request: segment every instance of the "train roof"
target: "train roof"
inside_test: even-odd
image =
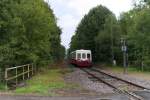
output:
[[[80,50],[76,50],[70,53],[77,52],[82,52],[91,53],[91,50],[86,50],[82,49]]]

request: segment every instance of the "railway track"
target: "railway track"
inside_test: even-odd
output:
[[[88,75],[94,79],[96,79],[96,81],[99,81],[107,85],[112,88],[113,88],[114,91],[121,94],[126,95],[129,99],[130,100],[144,100],[144,98],[134,93],[134,91],[141,90],[150,90],[150,89],[147,88],[136,84],[128,81],[126,80],[124,80],[115,76],[108,74],[98,69],[96,69],[90,68],[92,69],[82,68],[84,69],[80,69],[82,70],[88,74]]]

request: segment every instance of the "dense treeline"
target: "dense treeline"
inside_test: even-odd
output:
[[[76,34],[72,37],[72,40],[70,44],[70,48],[69,51],[75,50],[78,49],[88,49],[92,50],[94,61],[102,62],[107,63],[111,63],[114,59],[116,60],[118,64],[122,64],[122,59],[123,57],[121,49],[121,38],[125,38],[127,47],[127,52],[128,64],[133,66],[141,66],[145,68],[149,68],[148,65],[150,65],[150,45],[149,47],[150,41],[150,5],[149,0],[141,1],[137,3],[133,9],[120,15],[120,16],[117,20],[113,13],[103,6],[98,6],[90,10],[90,12],[86,15],[84,17],[81,21],[76,30]]]
[[[147,2],[142,1],[137,5],[130,11],[122,14],[119,21],[120,21],[121,31],[122,29],[122,34],[126,37],[128,46],[129,64],[139,66],[141,66],[149,70],[150,70],[150,67],[148,67],[150,64],[150,31],[150,5],[149,0],[145,1]]]
[[[114,56],[116,52],[118,54],[119,51],[118,40],[120,36],[119,27],[118,23],[115,16],[114,15],[110,10],[105,7],[100,5],[90,10],[90,12],[86,15],[84,17],[81,21],[81,22],[78,26],[76,30],[76,33],[72,38],[70,49],[69,51],[72,51],[76,49],[88,49],[92,50],[93,55],[93,59],[94,61],[109,62],[114,58],[119,58]],[[111,50],[113,49],[114,51]]]
[[[61,30],[56,24],[56,19],[51,8],[49,6],[44,0],[0,0],[0,68],[4,68],[6,66],[13,67],[11,66],[21,65],[29,63],[35,63],[39,66],[44,65],[46,65],[53,62],[57,60],[57,61],[63,59],[64,55],[65,49],[60,43],[60,40]]]

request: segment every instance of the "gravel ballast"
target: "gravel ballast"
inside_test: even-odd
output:
[[[91,80],[86,73],[81,70],[77,68],[73,68],[73,72],[66,75],[65,80],[69,82],[72,82],[78,84],[85,89],[86,89],[97,92],[102,94],[109,93],[114,93],[113,89],[109,87],[103,83],[97,82],[99,81]]]
[[[108,71],[102,70],[102,71],[112,75],[115,76],[116,76],[123,79],[134,83],[142,86],[150,89],[150,80],[147,80],[136,77],[131,76],[127,74],[115,73],[110,72],[112,71]]]
[[[72,68],[73,72],[66,75],[65,80],[69,82],[74,82],[72,83],[78,84],[85,89],[89,89],[88,90],[97,92],[101,94],[110,94],[114,93],[113,89],[103,83],[90,79],[90,77],[83,71],[77,68],[73,68],[73,70]],[[114,73],[110,71],[102,70],[103,71],[114,76],[116,76],[123,79],[131,82],[145,87],[150,88],[150,80],[139,79],[138,77],[131,77],[130,75],[126,75],[119,73]]]

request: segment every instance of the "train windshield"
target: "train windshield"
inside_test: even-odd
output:
[[[81,59],[81,53],[78,53],[77,55],[77,59]]]
[[[85,59],[86,58],[86,54],[84,53],[82,53],[82,59]]]
[[[87,54],[87,58],[90,59],[90,54]]]

